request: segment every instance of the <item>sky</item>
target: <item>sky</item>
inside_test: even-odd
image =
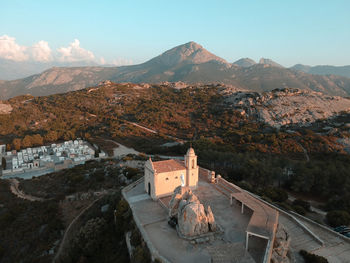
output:
[[[51,61],[72,62],[88,60],[103,64],[136,64],[144,62],[162,53],[171,48],[191,41],[195,41],[214,54],[232,62],[244,57],[248,57],[258,61],[261,57],[268,58],[288,67],[298,63],[309,65],[350,65],[350,1],[330,0],[277,0],[205,1],[189,0],[185,1],[151,0],[138,1],[134,0],[113,1],[71,0],[48,1],[36,0],[0,0],[0,58],[22,61],[34,61],[47,62]]]

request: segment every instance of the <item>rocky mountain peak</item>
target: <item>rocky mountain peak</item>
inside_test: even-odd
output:
[[[193,64],[198,64],[205,63],[211,61],[215,61],[221,63],[228,64],[226,60],[216,56],[205,49],[202,46],[195,42],[192,41],[185,44],[177,46],[152,59],[145,63],[151,64],[155,64],[155,63],[171,67],[182,63]]]
[[[257,63],[253,60],[249,58],[242,58],[238,60],[233,63],[235,65],[242,67],[249,67],[256,64]]]
[[[262,58],[259,60],[259,64],[269,65],[272,66],[281,68],[285,68],[283,66],[277,63],[270,59],[266,58]]]

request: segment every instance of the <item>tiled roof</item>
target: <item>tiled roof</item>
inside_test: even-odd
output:
[[[169,172],[173,171],[184,170],[186,169],[185,165],[182,162],[172,159],[169,160],[153,162],[153,166],[156,172],[159,173]]]

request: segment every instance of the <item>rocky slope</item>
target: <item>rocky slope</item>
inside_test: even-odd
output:
[[[243,115],[254,116],[260,121],[267,123],[272,126],[276,127],[280,127],[284,125],[295,124],[307,126],[316,121],[316,120],[325,119],[335,116],[343,112],[350,112],[350,99],[336,96],[328,96],[320,93],[300,90],[296,89],[278,89],[270,92],[261,93],[253,92],[228,92],[224,89],[223,94],[225,94],[225,102],[239,111]]]
[[[299,71],[287,69],[268,59],[262,59],[258,65],[248,60],[242,61],[241,65],[229,63],[206,50],[194,41],[174,48],[142,64],[129,66],[115,67],[87,67],[65,68],[52,68],[40,74],[17,80],[0,82],[0,100],[23,94],[40,95],[46,95],[66,92],[96,85],[100,82],[107,79],[116,82],[151,83],[174,82],[180,81],[188,83],[219,83],[228,84],[240,89],[255,91],[270,91],[277,88],[295,88],[316,91],[331,95],[346,96],[350,95],[350,78],[335,76],[328,76],[312,75]],[[253,64],[246,67],[249,63]]]

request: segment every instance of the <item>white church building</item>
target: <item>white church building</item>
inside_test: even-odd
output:
[[[199,169],[197,163],[197,157],[193,149],[194,148],[189,148],[185,156],[183,161],[173,159],[162,161],[153,162],[150,158],[145,164],[144,177],[145,178],[144,182],[145,190],[152,198],[154,201],[162,197],[171,195],[176,187],[180,185],[187,186],[193,189],[197,188],[198,182],[198,177]]]

